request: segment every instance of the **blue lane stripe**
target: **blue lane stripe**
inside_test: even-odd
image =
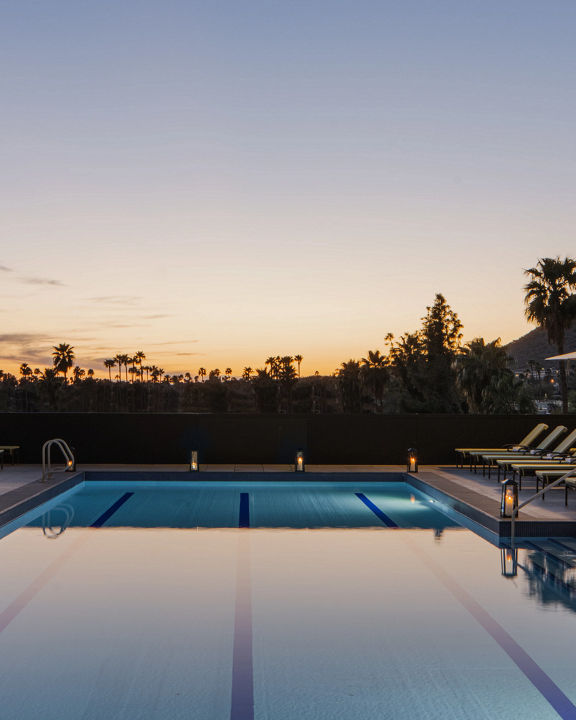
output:
[[[355,493],[355,494],[387,527],[397,528],[398,526],[395,522],[362,493]]]
[[[576,720],[576,708],[572,702],[551,678],[490,614],[453,578],[435,563],[424,552],[418,551],[427,561],[427,566],[432,570],[445,586],[463,606],[498,644],[525,676],[549,703],[563,720]]]
[[[240,496],[239,525],[238,523],[238,528],[249,528],[250,526],[249,493],[241,493]]]
[[[131,492],[128,492],[123,495],[104,512],[91,526],[96,528],[102,526],[123,504],[135,493]]]
[[[234,632],[231,703],[230,720],[254,720],[254,699],[252,619],[250,557],[249,534],[241,534],[239,538],[238,553]]]

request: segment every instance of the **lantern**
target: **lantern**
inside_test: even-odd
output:
[[[500,516],[503,518],[511,518],[514,510],[518,507],[518,484],[514,479],[510,478],[503,481],[501,485],[501,501]]]
[[[501,573],[503,577],[516,577],[518,570],[518,548],[501,548]]]
[[[189,470],[191,471],[189,472],[198,472],[199,470],[198,455],[198,451],[196,450],[192,450],[191,453]]]
[[[305,470],[304,451],[300,450],[296,452],[295,463],[295,472],[304,472]]]
[[[408,448],[407,454],[406,471],[416,473],[418,472],[418,461],[417,450],[414,448]]]
[[[76,462],[75,449],[70,447],[70,451],[71,457],[67,459],[66,464],[65,472],[76,472]]]

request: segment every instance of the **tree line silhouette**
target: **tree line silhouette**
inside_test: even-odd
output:
[[[75,353],[71,344],[62,343],[53,347],[53,367],[32,369],[25,361],[21,364],[18,377],[0,370],[0,411],[29,412],[47,411],[138,412],[401,413],[417,412],[454,413],[526,413],[535,411],[535,401],[554,393],[554,376],[534,371],[538,363],[532,362],[528,373],[518,376],[510,369],[510,359],[498,339],[488,342],[480,337],[462,345],[462,322],[439,292],[423,317],[420,329],[395,337],[389,333],[384,340],[385,352],[370,350],[364,358],[345,361],[330,376],[301,376],[302,355],[268,357],[260,369],[245,367],[237,376],[229,366],[224,371],[199,367],[196,372],[170,375],[157,365],[143,364],[148,358],[142,349],[130,354],[120,353],[102,362],[109,378],[96,379],[94,371],[74,365]],[[576,261],[569,258],[542,258],[535,267],[525,271],[529,279],[525,287],[526,317],[546,330],[549,339],[564,353],[564,335],[576,316]],[[559,387],[563,411],[576,410],[576,384],[574,374],[560,362]]]

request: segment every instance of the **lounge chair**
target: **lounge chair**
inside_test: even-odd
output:
[[[15,464],[15,460],[19,453],[20,447],[19,445],[0,445],[0,450],[3,454],[3,457],[7,457],[9,455],[12,466]]]
[[[555,469],[549,468],[536,471],[537,483],[538,488],[541,481],[543,489],[550,483],[560,478],[572,469],[567,465],[562,468]],[[567,478],[563,483],[565,492],[565,505],[568,505],[568,494],[569,490],[576,490],[576,476]],[[572,468],[576,471],[576,467]]]
[[[550,465],[552,464],[557,465],[564,462],[568,463],[572,460],[576,460],[574,453],[576,449],[572,447],[576,444],[576,430],[574,430],[560,442],[553,451],[544,453],[538,459],[528,453],[525,457],[506,458],[495,460],[498,467],[498,478],[501,470],[512,470],[514,474],[519,473],[520,477],[524,474],[529,474],[530,470],[538,469],[546,464]]]
[[[528,434],[517,443],[509,444],[502,447],[492,448],[454,448],[457,455],[457,461],[456,466],[459,466],[458,459],[461,458],[460,465],[463,468],[467,456],[469,459],[470,469],[472,470],[473,463],[472,458],[478,454],[504,452],[510,449],[527,447],[531,446],[536,440],[549,426],[544,423],[538,423]],[[476,469],[476,465],[474,462],[474,472]]]
[[[491,474],[491,468],[493,465],[498,467],[498,481],[500,478],[500,466],[496,465],[498,460],[508,460],[511,462],[524,459],[528,460],[543,456],[547,452],[565,452],[567,449],[559,450],[552,447],[567,430],[565,426],[560,425],[553,429],[535,448],[529,448],[511,449],[507,451],[494,453],[478,453],[478,457],[482,464],[482,471],[484,476],[487,467],[488,469],[488,478]]]

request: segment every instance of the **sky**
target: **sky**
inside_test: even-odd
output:
[[[104,374],[103,358],[143,349],[148,361],[172,373],[231,367],[238,376],[244,366],[262,367],[268,355],[303,355],[302,374],[333,372],[341,362],[384,347],[384,335],[415,331],[437,292],[443,293],[464,324],[464,337],[511,340],[531,329],[523,317],[523,272],[543,256],[575,256],[576,188],[576,4],[571,0],[292,0],[49,0],[2,0],[0,14],[0,368],[15,372],[21,362],[48,367],[53,344],[72,343],[79,364]]]

